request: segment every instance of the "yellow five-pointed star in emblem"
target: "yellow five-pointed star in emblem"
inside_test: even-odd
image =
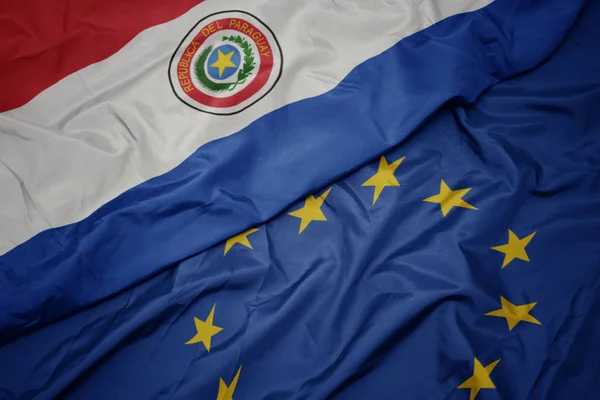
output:
[[[475,210],[479,210],[462,199],[472,188],[453,190],[447,185],[442,178],[440,186],[440,193],[436,195],[429,197],[424,200],[426,202],[436,203],[440,204],[441,210],[444,218],[453,207],[460,207]]]
[[[234,378],[229,386],[225,384],[224,380],[220,377],[219,389],[217,397],[217,400],[233,400],[233,395],[235,391],[239,378],[241,371],[242,367],[241,364]]]
[[[305,201],[305,205],[301,208],[295,211],[289,213],[289,215],[302,219],[299,230],[299,234],[313,221],[325,221],[327,220],[321,209],[321,207],[332,188],[330,188],[320,196],[316,198],[312,195],[308,196]]]
[[[513,304],[501,296],[501,309],[489,312],[484,315],[489,316],[493,316],[505,318],[507,322],[509,330],[510,331],[521,321],[529,322],[535,324],[541,325],[541,323],[535,318],[529,314],[529,313],[537,303],[537,302],[522,305],[518,305]]]
[[[217,61],[216,61],[209,66],[218,68],[219,73],[219,77],[221,77],[225,68],[230,67],[236,67],[236,66],[231,60],[232,57],[234,53],[234,51],[232,51],[226,54],[223,54],[221,50],[217,50],[217,57],[218,55]]]
[[[474,400],[481,389],[494,389],[496,388],[490,377],[493,370],[500,361],[500,359],[497,360],[484,367],[477,358],[474,358],[474,368],[473,375],[460,385],[457,387],[460,389],[470,389],[470,400]]]
[[[503,268],[516,258],[529,262],[529,258],[525,248],[536,234],[536,231],[520,240],[510,229],[508,230],[509,238],[507,244],[493,247],[491,249],[504,253],[505,255],[502,267]]]
[[[369,186],[374,187],[373,205],[374,205],[385,187],[390,186],[395,187],[399,187],[400,185],[394,173],[405,157],[403,157],[389,164],[384,156],[381,156],[377,173],[362,184],[362,186]]]
[[[211,344],[211,340],[213,336],[220,332],[223,328],[213,325],[213,321],[216,304],[214,304],[205,322],[195,317],[194,318],[197,334],[187,342],[184,344],[194,344],[199,342],[203,343],[207,351],[210,352]]]
[[[231,248],[236,244],[240,244],[248,248],[253,249],[249,241],[248,236],[253,233],[258,231],[260,229],[252,228],[233,237],[227,240],[225,245],[224,254],[225,256]]]

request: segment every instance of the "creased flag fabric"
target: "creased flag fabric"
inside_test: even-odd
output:
[[[81,7],[54,0],[67,10],[59,47],[40,38],[37,62],[7,56],[33,39],[15,34],[0,56],[2,80],[48,68],[2,105],[0,129],[0,398],[337,399],[535,399],[596,398],[600,368],[595,358],[600,248],[600,115],[600,58],[598,48],[600,4],[592,2],[494,0],[427,1],[205,2],[175,1],[169,11],[151,0],[132,26],[109,19],[111,11],[88,0]],[[26,31],[41,15],[26,13],[29,3],[9,7],[2,18]],[[111,41],[94,52],[81,44],[101,39],[112,29]],[[126,15],[127,5],[118,5],[114,15]]]
[[[299,197],[350,171],[406,137],[446,101],[472,101],[485,89],[502,78],[532,67],[552,51],[572,24],[582,2],[555,2],[555,7],[512,1],[486,2],[467,0],[459,2],[424,2],[373,3],[367,7],[350,1],[343,13],[335,3],[300,5],[295,1],[271,7],[257,3],[248,12],[261,11],[278,37],[289,73],[284,74],[269,96],[243,112],[226,118],[204,113],[184,105],[173,93],[168,78],[170,57],[195,23],[207,15],[223,10],[223,3],[204,2],[171,23],[145,30],[113,57],[66,77],[23,107],[1,115],[4,201],[2,230],[8,252],[0,260],[10,278],[0,291],[1,338],[11,338],[19,329],[47,323],[129,287],[187,257],[277,214]],[[294,13],[296,25],[279,16]],[[438,19],[438,23],[396,42]],[[26,288],[29,302],[17,300]],[[152,47],[143,41],[150,34]],[[286,35],[284,28],[298,28]],[[339,30],[356,34],[336,35]]]

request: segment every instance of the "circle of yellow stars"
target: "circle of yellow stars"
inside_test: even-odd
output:
[[[504,318],[507,324],[508,330],[512,331],[520,322],[526,322],[537,325],[541,325],[540,321],[530,314],[537,303],[535,302],[520,305],[514,304],[500,295],[500,308],[487,312],[485,316]],[[386,187],[400,187],[400,183],[394,174],[406,157],[402,157],[390,163],[381,155],[377,172],[364,182],[361,186],[366,187],[373,187],[373,196],[372,205],[375,205]],[[461,208],[471,210],[479,210],[464,199],[472,188],[453,189],[441,178],[439,193],[426,198],[422,201],[439,205],[443,217],[445,217],[455,208]],[[287,214],[300,220],[298,235],[302,234],[313,221],[328,221],[322,209],[332,188],[330,187],[318,196],[310,195],[305,198],[303,206]],[[501,360],[496,360],[485,366],[476,358],[474,358],[472,375],[458,386],[457,389],[470,389],[469,400],[474,400],[482,389],[495,389],[496,387],[490,376]],[[505,268],[515,260],[530,262],[526,249],[537,232],[533,232],[526,236],[519,238],[513,231],[508,229],[508,243],[491,247],[491,249],[504,254],[501,269]],[[205,321],[194,317],[194,321],[197,333],[185,344],[202,343],[207,351],[211,352],[211,339],[224,329],[214,324],[214,319],[216,304],[214,304]],[[253,249],[249,239],[250,235],[260,230],[257,228],[251,228],[226,240],[223,255],[225,256],[238,244],[249,249]],[[229,385],[221,378],[219,384],[217,400],[232,400],[242,369],[241,364]]]

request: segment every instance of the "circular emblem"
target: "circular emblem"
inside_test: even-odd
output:
[[[240,11],[227,11],[213,14],[199,21],[189,32],[179,45],[171,59],[169,67],[169,79],[175,95],[182,101],[191,107],[210,114],[229,115],[237,113],[247,108],[265,96],[276,84],[281,74],[283,61],[280,47],[272,31],[257,18],[248,13]]]

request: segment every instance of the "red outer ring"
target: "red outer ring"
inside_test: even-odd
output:
[[[249,22],[239,18],[233,18],[229,17],[214,21],[204,26],[199,30],[197,35],[190,41],[184,52],[177,62],[177,67],[182,60],[184,56],[193,58],[197,51],[208,38],[221,30],[235,30],[241,33],[246,33],[244,31],[228,26],[231,20],[240,21],[247,25],[247,29],[253,28],[253,36],[257,36],[256,33],[259,32],[260,36],[256,38],[248,36],[252,39],[258,48],[257,41],[264,37],[265,45],[269,48],[259,52],[260,58],[260,68],[256,76],[251,83],[239,92],[232,96],[221,98],[210,96],[200,91],[195,85],[191,84],[192,90],[187,92],[185,91],[184,86],[189,88],[191,85],[183,85],[182,82],[188,79],[191,83],[193,81],[190,75],[191,68],[187,67],[187,72],[181,72],[177,69],[177,77],[179,85],[184,93],[191,98],[196,101],[207,106],[217,108],[226,108],[235,106],[248,99],[260,90],[267,82],[273,69],[273,52],[270,44],[265,34]],[[206,37],[202,34],[202,30],[212,25],[216,30]],[[198,45],[194,48],[190,43],[198,41]],[[268,52],[271,56],[266,56],[264,52]],[[186,75],[182,80],[180,74]]]

